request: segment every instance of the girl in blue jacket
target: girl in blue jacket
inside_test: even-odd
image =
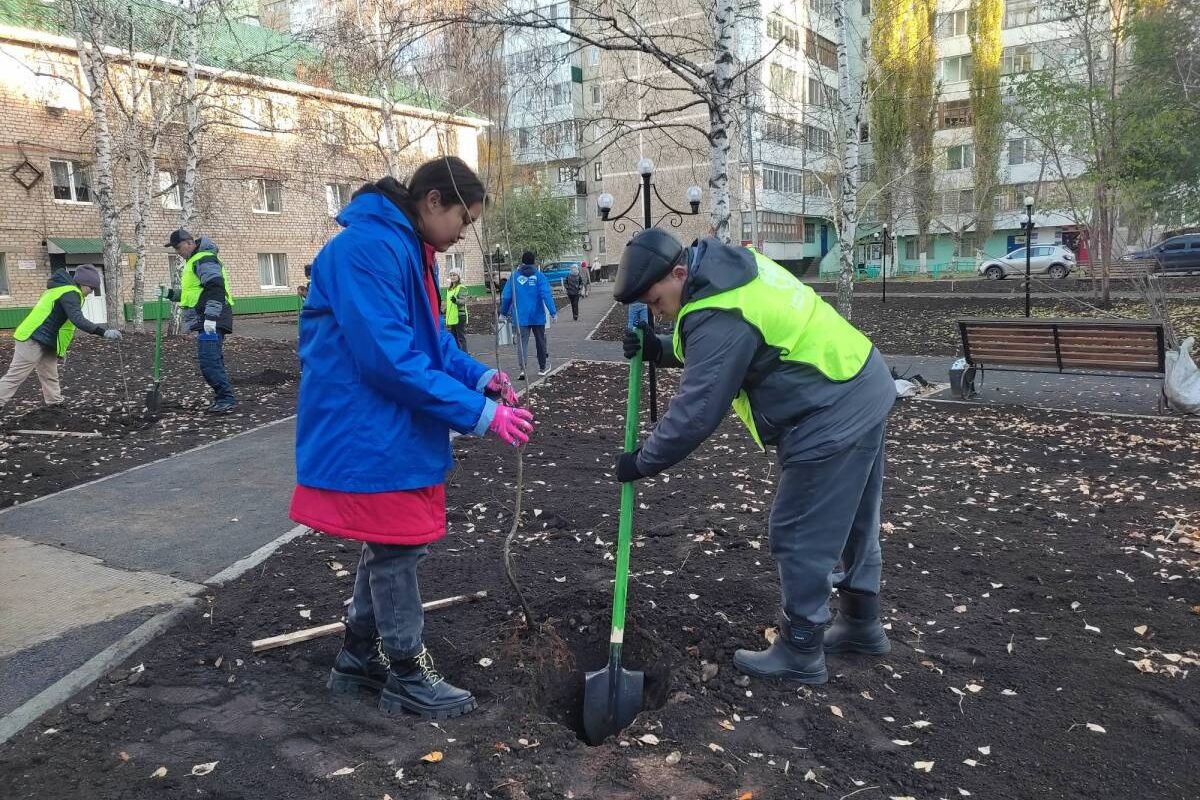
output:
[[[442,679],[423,643],[423,613],[416,572],[431,543],[445,536],[445,478],[452,465],[449,431],[480,435],[490,430],[510,445],[524,444],[532,430],[532,414],[520,408],[508,377],[464,354],[441,321],[435,253],[450,249],[482,212],[486,191],[474,172],[459,158],[443,157],[420,166],[406,185],[390,177],[362,187],[337,218],[344,229],[323,248],[312,265],[311,282],[300,320],[301,386],[298,407],[296,456],[297,484],[290,511],[291,519],[328,534],[364,542],[346,623],[346,637],[327,684],[336,693],[378,692],[380,709],[390,713],[405,711],[440,720],[466,713],[477,705],[471,693]]]

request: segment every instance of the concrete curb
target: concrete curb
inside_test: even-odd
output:
[[[102,677],[169,628],[187,611],[199,603],[194,595],[159,613],[11,712],[0,719],[0,744],[4,743],[48,712],[54,709]],[[263,562],[283,545],[312,531],[308,526],[298,525],[204,581],[206,585],[218,586],[233,580]]]
[[[77,485],[72,486],[20,503],[0,509],[0,515],[18,507],[24,508],[57,496],[89,487],[158,464],[176,457],[208,449],[222,443],[230,441],[295,419],[297,415],[293,414],[249,429],[233,435],[217,439],[199,446],[173,454]]]
[[[616,301],[613,301],[609,308],[605,312],[597,323],[585,337],[585,341],[596,341],[593,337],[608,316],[618,304]]]
[[[1043,411],[1077,415],[1081,414],[1128,419],[1151,420],[1173,420],[1200,425],[1200,418],[1190,417],[1186,415],[1170,414],[1136,414],[1121,412],[1098,411],[1083,409],[1067,409],[1055,407],[1039,406],[1021,406],[1014,404],[1027,410],[1036,411]],[[978,402],[928,397],[914,397],[909,399],[924,402],[949,405],[955,405],[978,408],[986,408],[990,405]],[[947,388],[940,391],[948,391]]]

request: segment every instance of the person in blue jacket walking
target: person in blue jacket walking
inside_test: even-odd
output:
[[[331,671],[327,686],[336,694],[377,693],[379,709],[389,713],[405,711],[440,720],[470,712],[477,704],[469,691],[452,685],[439,674],[423,641],[423,610],[416,572],[431,543],[446,535],[445,479],[453,464],[449,432],[480,435],[490,431],[512,446],[526,442],[532,430],[532,414],[520,408],[509,378],[462,352],[445,326],[439,310],[440,293],[434,253],[448,250],[482,211],[486,190],[464,161],[447,155],[418,167],[407,185],[390,177],[363,186],[336,219],[345,229],[324,246],[312,264],[310,288],[301,313],[299,343],[302,366],[296,437],[297,484],[290,509],[290,518],[323,533],[364,542],[347,617],[345,640]]]
[[[545,333],[547,310],[552,323],[557,320],[557,311],[548,279],[535,265],[536,255],[529,250],[522,254],[522,264],[504,286],[500,313],[502,317],[511,317],[513,309],[514,284],[516,297],[516,321],[520,330],[520,343],[518,349],[518,361],[520,368],[519,380],[525,380],[526,361],[530,332],[534,336],[539,367],[539,375],[545,375],[550,370]]]

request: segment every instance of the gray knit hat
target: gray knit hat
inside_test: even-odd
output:
[[[99,293],[101,289],[102,278],[100,273],[93,264],[85,264],[77,267],[74,274],[73,279],[76,284],[80,286],[87,286],[93,289],[93,291]]]

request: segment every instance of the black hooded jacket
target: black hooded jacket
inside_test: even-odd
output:
[[[59,331],[63,324],[70,320],[78,330],[96,335],[103,335],[107,327],[89,321],[83,314],[79,295],[74,292],[67,292],[57,299],[45,321],[30,335],[30,339],[51,350],[56,350]],[[54,272],[47,282],[47,290],[75,284],[70,275],[64,268]]]

